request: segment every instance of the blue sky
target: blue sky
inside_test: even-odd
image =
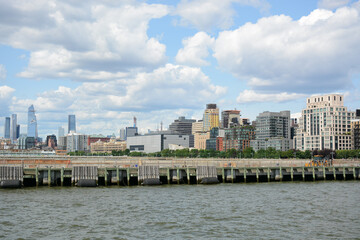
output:
[[[115,1],[90,1],[82,2],[47,0],[38,0],[29,2],[0,0],[0,118],[17,112],[22,134],[26,132],[27,108],[33,103],[37,113],[39,134],[43,137],[57,132],[59,125],[67,129],[67,114],[76,114],[78,132],[89,134],[119,134],[119,128],[132,125],[133,116],[137,117],[140,131],[154,130],[163,120],[165,127],[180,116],[200,119],[206,103],[217,103],[221,110],[240,109],[243,116],[254,120],[260,112],[288,110],[296,117],[305,106],[305,98],[312,95],[332,93],[344,93],[346,106],[352,110],[360,107],[360,2],[348,0],[291,1],[285,0],[218,0],[140,1],[133,0]],[[3,119],[0,123],[0,136],[3,136]]]

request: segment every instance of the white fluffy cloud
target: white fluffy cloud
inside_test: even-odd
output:
[[[0,81],[2,79],[6,79],[7,72],[5,66],[1,64],[0,65]]]
[[[17,112],[24,111],[33,103],[39,115],[39,121],[46,125],[49,120],[48,126],[41,126],[48,131],[57,129],[56,124],[61,124],[66,118],[66,114],[75,113],[78,121],[83,123],[83,127],[78,130],[89,133],[98,131],[102,125],[105,132],[110,131],[113,123],[112,129],[118,129],[117,125],[121,126],[121,123],[125,118],[128,123],[134,114],[140,115],[147,120],[142,123],[144,128],[154,128],[150,123],[160,122],[158,118],[161,117],[167,120],[166,113],[173,118],[176,112],[181,109],[186,112],[190,112],[194,109],[201,109],[209,102],[215,102],[220,98],[226,94],[227,89],[223,87],[212,84],[210,80],[200,69],[186,66],[168,64],[149,73],[139,73],[132,78],[102,82],[86,82],[74,89],[64,87],[60,87],[54,91],[49,91],[39,94],[36,99],[14,99],[12,111]],[[162,112],[161,116],[151,115],[155,112]],[[171,116],[168,112],[172,112]]]
[[[233,31],[222,31],[216,40],[213,56],[217,59],[220,66],[224,69],[234,74],[237,78],[248,81],[248,85],[255,91],[283,93],[281,92],[298,93],[332,92],[352,87],[352,76],[360,72],[360,17],[359,10],[355,8],[343,7],[334,12],[322,9],[315,10],[310,14],[296,21],[285,15],[262,18],[256,24],[248,23]]]
[[[259,93],[252,90],[243,90],[245,91],[241,92],[237,98],[237,102],[240,103],[245,103],[266,102],[284,102],[294,100],[301,98],[303,98],[307,95],[302,94],[290,93],[285,92],[277,93]]]
[[[207,58],[209,54],[209,50],[213,45],[215,41],[215,39],[211,37],[204,32],[199,32],[192,37],[191,37],[184,39],[183,42],[184,48],[180,49],[176,55],[176,59],[177,63],[182,64],[184,64],[192,66],[200,66],[209,65],[209,63],[204,59]]]
[[[175,14],[179,15],[181,18],[180,24],[184,25],[188,25],[193,26],[198,29],[204,31],[210,31],[216,29],[226,29],[233,25],[233,19],[235,12],[232,7],[233,4],[237,4],[248,5],[258,8],[264,11],[268,10],[270,6],[265,0],[220,0],[222,1],[214,0],[182,0],[178,5]]]
[[[339,7],[341,7],[346,5],[351,1],[349,0],[319,0],[318,5],[319,8],[328,9],[335,9]]]
[[[5,86],[0,86],[0,116],[7,116],[9,113],[9,107],[12,101],[12,94],[16,90],[8,86],[4,85]]]
[[[129,72],[153,69],[165,63],[166,59],[165,52],[166,47],[157,40],[147,36],[148,23],[151,19],[160,18],[168,14],[168,6],[157,4],[138,3],[134,1],[110,1],[102,2],[92,1],[84,3],[77,3],[53,0],[46,1],[38,0],[27,4],[22,1],[16,0],[14,1],[2,1],[0,13],[0,43],[31,51],[29,66],[20,75],[21,77],[38,78],[68,78],[87,81],[113,79],[126,76]]]

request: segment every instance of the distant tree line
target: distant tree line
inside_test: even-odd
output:
[[[333,151],[329,149],[309,151],[311,150],[304,151],[296,150],[280,151],[273,148],[261,149],[259,151],[255,151],[250,147],[241,151],[234,149],[230,149],[226,151],[206,150],[190,149],[173,150],[165,149],[160,152],[150,153],[137,152],[135,151],[131,152],[127,149],[123,151],[118,151],[114,150],[110,153],[88,153],[83,151],[73,152],[68,153],[68,155],[73,156],[114,156],[151,157],[167,157],[190,158],[254,158],[259,159],[263,158],[274,159],[288,159],[292,158],[301,159],[310,159],[314,156],[320,155],[326,158],[330,159],[332,158],[337,159],[360,158],[360,150],[341,150]]]

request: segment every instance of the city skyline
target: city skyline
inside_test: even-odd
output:
[[[240,109],[242,117],[254,120],[259,113],[266,111],[275,112],[290,110],[292,115],[299,115],[306,105],[303,100],[310,96],[336,93],[345,94],[345,104],[350,111],[359,108],[360,67],[360,36],[352,33],[360,32],[360,2],[348,0],[328,0],[295,2],[267,0],[246,1],[238,0],[215,1],[205,0],[174,1],[170,4],[160,1],[138,1],[74,3],[54,1],[46,3],[34,1],[26,8],[16,1],[4,1],[0,3],[0,8],[14,17],[0,19],[0,27],[3,31],[0,41],[0,118],[5,118],[17,113],[17,124],[21,125],[22,134],[26,132],[27,108],[33,104],[37,110],[38,134],[43,138],[49,134],[56,133],[59,127],[67,128],[67,117],[70,113],[76,115],[77,132],[87,133],[119,134],[119,129],[131,126],[133,116],[138,117],[140,133],[154,128],[162,122],[167,126],[181,115],[189,119],[201,119],[206,104],[215,102],[220,110]],[[4,136],[4,120],[1,120],[0,136]]]

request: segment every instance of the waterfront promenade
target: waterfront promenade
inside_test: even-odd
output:
[[[218,159],[164,158],[119,157],[103,156],[99,157],[61,156],[0,156],[0,179],[2,186],[6,186],[6,181],[12,186],[74,186],[123,185],[127,186],[145,184],[189,184],[226,182],[235,183],[281,181],[306,181],[329,180],[356,180],[360,178],[360,163],[359,159],[334,160],[330,166],[305,166],[311,159]]]

